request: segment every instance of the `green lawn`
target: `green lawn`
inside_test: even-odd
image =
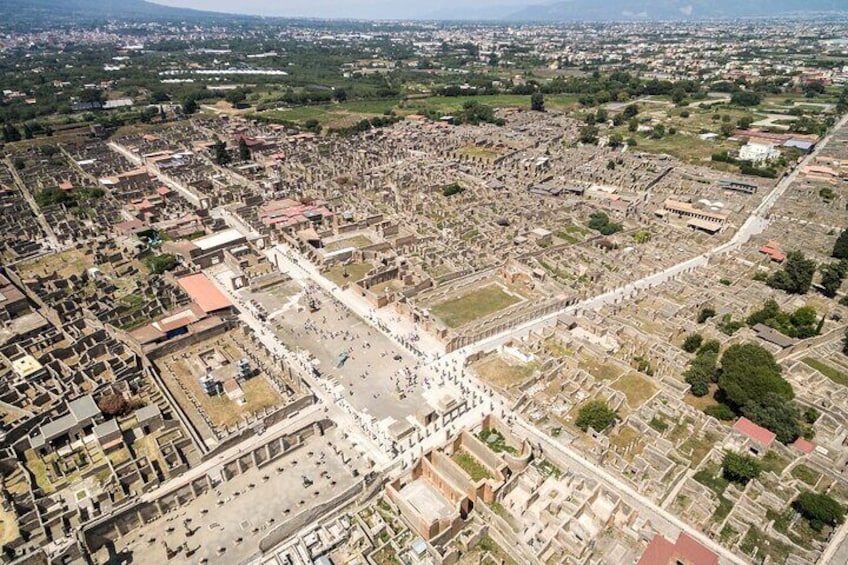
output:
[[[816,359],[808,357],[803,359],[803,363],[804,363],[822,374],[834,382],[844,386],[848,386],[848,375],[831,366]]]
[[[795,478],[800,480],[812,487],[816,484],[821,477],[821,474],[810,468],[802,464],[799,464],[791,470],[791,475]]]
[[[436,304],[430,308],[431,313],[449,327],[454,328],[461,327],[468,323],[508,307],[519,302],[520,298],[507,293],[497,284],[490,284],[481,288],[473,290],[458,297]]]
[[[476,482],[483,479],[492,478],[492,476],[485,467],[480,464],[476,459],[465,451],[461,449],[454,453],[451,459],[466,472],[470,476],[472,481]]]

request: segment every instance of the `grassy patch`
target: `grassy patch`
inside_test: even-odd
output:
[[[757,558],[761,560],[766,556],[771,557],[771,562],[778,563],[785,563],[791,553],[788,545],[774,538],[769,537],[756,527],[752,525],[739,545],[739,549],[748,556],[753,556],[756,550]]]
[[[492,478],[492,476],[484,466],[478,462],[476,458],[463,449],[460,449],[453,454],[451,459],[469,475],[472,481],[476,482],[485,479]]]
[[[628,425],[619,427],[611,438],[611,443],[621,451],[630,446],[630,452],[623,456],[629,461],[637,455],[641,453],[644,447],[644,442],[641,441],[642,435],[632,427]]]
[[[712,491],[718,497],[722,497],[729,483],[729,481],[723,477],[720,467],[716,464],[709,464],[694,474],[693,479],[702,484]]]
[[[610,385],[621,392],[627,397],[628,405],[635,410],[655,394],[656,389],[652,383],[637,373],[635,372],[628,372]]]
[[[693,466],[698,465],[706,456],[715,443],[716,439],[712,433],[707,432],[703,437],[693,436],[686,440],[680,447],[681,452],[689,455]]]
[[[613,380],[619,377],[623,373],[623,369],[617,364],[613,362],[600,362],[595,356],[584,355],[579,362],[579,367],[585,370],[594,377],[600,380]]]
[[[711,519],[716,522],[721,522],[729,515],[733,508],[733,502],[722,495],[719,499],[719,504],[712,516]]]
[[[768,509],[766,516],[767,520],[774,522],[774,529],[786,536],[794,543],[801,547],[809,550],[813,549],[813,545],[812,540],[816,540],[825,541],[823,534],[814,530],[810,525],[809,521],[794,511],[791,507],[781,513]]]
[[[799,464],[791,470],[791,474],[794,478],[798,479],[812,487],[815,486],[821,477],[821,474],[803,464]]]
[[[761,466],[764,472],[772,472],[778,475],[780,475],[789,463],[788,460],[781,457],[774,451],[768,451],[761,460]]]
[[[814,358],[807,357],[802,360],[802,362],[819,372],[834,382],[844,386],[848,386],[848,375],[833,367]]]
[[[568,243],[574,244],[580,242],[581,240],[564,231],[560,231],[556,233],[557,237]]]
[[[475,367],[477,374],[486,381],[499,387],[506,388],[517,385],[531,376],[536,367],[535,363],[511,365],[507,363],[500,357],[496,355],[480,361]]]
[[[59,253],[54,253],[43,256],[33,261],[17,265],[17,268],[22,278],[26,279],[37,274],[43,276],[56,272],[61,278],[68,278],[74,274],[78,275],[89,268],[94,266],[90,257],[85,255],[81,250],[75,249],[70,249]]]
[[[468,323],[496,312],[518,303],[521,299],[516,296],[506,293],[498,284],[490,284],[481,288],[473,290],[456,298],[439,303],[430,308],[431,313],[439,319],[447,326],[451,328],[461,327]]]
[[[732,544],[738,537],[738,532],[734,528],[729,525],[725,525],[722,529],[719,535],[720,540],[723,545],[728,546]]]
[[[372,266],[370,263],[354,263],[345,266],[341,265],[336,265],[323,273],[325,277],[337,285],[342,286],[360,280],[371,270]],[[344,276],[346,272],[348,276]]]
[[[32,473],[35,483],[46,493],[50,493],[55,490],[51,482],[48,477],[46,463],[38,456],[34,450],[30,449],[25,452],[26,468]]]
[[[499,152],[491,149],[474,145],[471,145],[460,148],[458,151],[461,155],[465,155],[471,157],[479,157],[485,159],[493,160],[500,156]]]
[[[649,423],[650,427],[651,427],[658,432],[661,433],[665,432],[669,427],[669,424],[663,419],[655,415]]]
[[[363,235],[358,235],[351,237],[334,241],[324,246],[324,252],[332,252],[347,248],[360,248],[372,245],[373,243],[369,238]]]

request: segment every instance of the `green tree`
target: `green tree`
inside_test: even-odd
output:
[[[631,118],[628,122],[628,131],[632,133],[637,131],[638,129],[638,120],[634,117],[635,118]]]
[[[766,301],[762,308],[748,316],[746,322],[750,327],[760,323],[765,323],[769,320],[774,319],[781,313],[780,307],[776,301],[772,299]]]
[[[840,261],[828,264],[824,264],[819,267],[822,277],[821,281],[822,293],[826,296],[832,298],[836,296],[839,289],[840,289],[848,271],[848,259],[844,259]]]
[[[739,90],[733,93],[731,97],[731,103],[735,105],[744,106],[756,106],[760,104],[762,98],[756,92]]]
[[[239,159],[242,161],[249,161],[251,158],[251,152],[244,138],[240,138],[238,143]]]
[[[724,477],[729,480],[743,485],[756,478],[761,474],[762,468],[757,458],[729,451],[725,453],[722,462],[722,469]]]
[[[785,444],[789,444],[795,440],[802,434],[803,430],[801,423],[801,414],[794,402],[788,400],[782,395],[771,392],[751,401],[742,407],[742,413],[753,422],[774,432],[778,440]]]
[[[729,401],[739,407],[743,407],[756,399],[763,398],[769,393],[773,393],[787,400],[792,399],[794,395],[791,385],[780,376],[781,369],[770,352],[760,346],[753,344],[734,344],[725,351],[721,359],[721,371],[718,382],[719,386]]]
[[[793,251],[788,254],[783,269],[772,274],[767,281],[767,285],[791,294],[805,294],[810,288],[816,269],[816,265],[815,261],[806,258],[802,252],[798,251]]]
[[[545,104],[544,95],[540,92],[534,92],[531,96],[531,110],[539,112],[545,112]]]
[[[227,150],[226,143],[222,140],[218,139],[213,146],[213,153],[215,162],[219,165],[223,166],[227,164],[232,160]]]
[[[841,232],[836,241],[833,248],[832,253],[832,257],[839,259],[848,259],[848,227]]]
[[[591,214],[588,224],[588,227],[599,232],[603,235],[611,235],[622,230],[622,225],[611,221],[607,214],[603,212],[596,212]]]
[[[634,118],[639,112],[638,105],[634,104],[630,104],[624,108],[623,113],[624,117],[628,119]]]
[[[691,361],[689,367],[685,370],[683,374],[685,382],[690,385],[690,391],[694,396],[699,397],[705,396],[709,391],[709,386],[715,379],[718,356],[717,352],[709,350],[700,353]]]
[[[682,345],[683,350],[689,353],[693,353],[698,350],[701,346],[703,342],[703,337],[699,334],[689,334],[685,339]]]
[[[246,99],[246,94],[244,90],[240,88],[238,88],[228,92],[225,97],[226,101],[230,103],[234,108],[240,108]]]
[[[810,525],[817,530],[821,530],[824,525],[835,527],[839,525],[844,521],[846,510],[838,501],[826,494],[821,494],[809,491],[800,493],[793,503],[793,508],[810,521]]]
[[[199,109],[196,100],[190,97],[183,101],[182,107],[184,114],[189,115],[196,113]]]
[[[575,425],[585,433],[590,427],[598,432],[602,432],[614,424],[617,418],[617,414],[603,400],[593,400],[585,403],[580,407]]]
[[[21,134],[19,130],[13,125],[8,123],[3,125],[3,140],[7,143],[19,141],[21,140]]]
[[[737,127],[744,130],[749,128],[753,122],[753,118],[750,116],[743,116],[737,120]]]
[[[848,328],[846,328],[843,340],[842,352],[844,356],[845,355],[848,356]]]
[[[596,113],[595,118],[596,123],[602,124],[608,121],[609,117],[608,112],[605,108],[598,108]]]
[[[609,140],[608,145],[612,148],[617,148],[623,145],[624,141],[622,136],[619,132],[614,132],[609,136]]]

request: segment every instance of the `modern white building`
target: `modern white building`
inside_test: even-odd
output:
[[[758,165],[780,157],[780,151],[772,144],[754,143],[750,142],[740,148],[739,155],[739,160],[746,160]]]

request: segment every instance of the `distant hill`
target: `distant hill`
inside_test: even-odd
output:
[[[645,20],[693,20],[714,18],[727,19],[749,17],[771,17],[799,13],[840,11],[848,12],[848,2],[844,0],[603,0],[565,0],[555,3],[532,5],[517,11],[503,19],[514,21],[536,21],[540,22],[561,21],[622,21]]]
[[[131,20],[218,19],[231,16],[210,12],[165,6],[142,0],[0,0],[0,9],[4,15],[4,21],[0,22],[3,27],[12,27],[26,25],[45,27],[61,23],[80,22],[94,22],[112,19]]]

